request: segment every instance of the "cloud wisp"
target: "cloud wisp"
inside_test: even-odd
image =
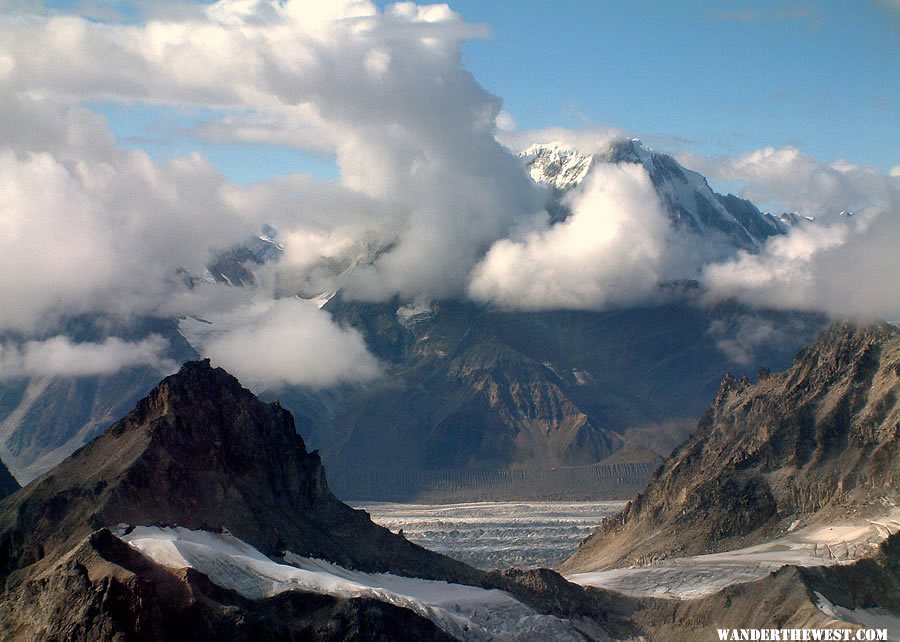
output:
[[[159,335],[151,335],[137,342],[127,342],[113,336],[100,342],[86,342],[76,343],[67,337],[59,335],[42,341],[27,341],[20,345],[8,343],[0,345],[0,381],[11,379],[31,377],[76,377],[110,375],[124,369],[142,366],[154,368],[162,374],[168,374],[177,370],[178,364],[165,356],[169,346],[168,341]]]
[[[742,186],[740,195],[762,206],[772,206],[816,217],[833,217],[843,210],[855,211],[873,207],[881,209],[896,208],[900,191],[900,182],[896,176],[883,174],[871,167],[857,165],[840,160],[822,162],[793,147],[768,147],[730,157],[707,157],[689,154],[677,154],[678,161],[714,180],[719,179],[738,183]]]
[[[236,375],[246,384],[259,388],[278,388],[285,385],[300,385],[318,387],[340,383],[369,381],[378,377],[382,370],[377,360],[369,353],[359,332],[351,328],[341,328],[334,323],[329,315],[308,302],[293,298],[256,301],[225,315],[212,319],[212,332],[202,339],[201,350],[214,361]]]

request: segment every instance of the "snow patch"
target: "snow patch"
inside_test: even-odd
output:
[[[463,640],[511,640],[534,639],[575,640],[583,639],[569,623],[556,617],[539,614],[518,601],[506,592],[438,581],[353,571],[322,560],[302,557],[289,552],[284,553],[284,563],[275,562],[253,547],[228,533],[216,533],[175,527],[138,526],[129,531],[120,527],[115,533],[125,542],[159,564],[172,568],[191,567],[205,574],[215,584],[237,592],[250,599],[259,600],[292,590],[331,595],[340,598],[369,597],[411,610],[429,619],[451,635]]]
[[[322,309],[337,293],[336,291],[326,291],[312,297],[303,300],[311,303],[315,305],[318,309]]]
[[[398,321],[404,328],[410,329],[419,322],[429,319],[434,315],[434,310],[431,303],[414,302],[398,307],[395,314]]]
[[[894,509],[880,521],[865,520],[828,526],[816,526],[801,530],[788,530],[789,535],[755,546],[718,553],[681,558],[671,558],[655,565],[596,571],[571,575],[566,579],[578,584],[615,590],[636,597],[649,596],[688,599],[709,595],[729,585],[753,581],[769,574],[786,565],[815,566],[848,564],[873,554],[879,544],[891,534],[900,530],[900,509]]]
[[[816,591],[816,606],[821,612],[839,622],[846,622],[859,625],[869,629],[888,629],[888,639],[900,640],[900,617],[884,609],[877,608],[861,609],[849,609],[832,603],[822,594]]]
[[[581,154],[573,148],[557,142],[543,144],[533,144],[519,155],[524,161],[531,177],[537,183],[563,190],[571,189],[581,183],[589,172],[594,159],[592,155]]]

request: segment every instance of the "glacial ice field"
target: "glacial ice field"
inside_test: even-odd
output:
[[[118,528],[117,535],[131,546],[162,566],[177,569],[191,567],[203,573],[214,583],[254,600],[261,600],[288,591],[302,591],[329,595],[341,598],[368,597],[409,609],[428,619],[455,638],[469,642],[483,641],[500,642],[518,640],[553,640],[576,642],[585,638],[573,622],[535,612],[504,591],[386,574],[354,571],[328,562],[286,553],[283,562],[273,561],[250,545],[229,534],[193,530],[177,527],[138,526],[132,529]],[[598,630],[592,630],[595,640],[606,637]],[[580,623],[582,631],[590,623]]]
[[[544,567],[554,568],[573,553],[580,542],[592,532],[604,517],[616,513],[624,507],[625,501],[599,502],[482,502],[451,504],[422,504],[371,502],[352,502],[351,506],[367,511],[375,522],[395,532],[402,530],[407,539],[437,552],[443,553],[482,569],[517,567],[521,568]]]

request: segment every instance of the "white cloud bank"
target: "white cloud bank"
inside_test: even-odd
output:
[[[374,300],[468,296],[514,308],[603,308],[659,299],[658,282],[697,276],[715,296],[735,296],[755,304],[825,310],[831,313],[899,317],[897,252],[898,177],[841,162],[821,163],[792,148],[766,149],[727,159],[681,157],[685,164],[715,177],[744,183],[743,196],[817,216],[816,224],[771,241],[761,254],[712,263],[699,239],[674,235],[642,168],[599,166],[568,202],[574,215],[551,227],[543,208],[546,193],[532,184],[519,161],[496,137],[520,148],[526,142],[497,98],[485,91],[461,64],[460,43],[486,34],[443,5],[394,4],[380,12],[373,2],[327,1],[224,0],[137,24],[100,23],[73,16],[1,15],[0,25],[0,301],[0,330],[45,333],[61,318],[76,313],[228,315],[255,295],[211,285],[187,292],[174,273],[180,267],[199,274],[212,254],[250,235],[265,221],[279,226],[286,252],[281,263],[259,271],[267,294],[280,297],[342,288],[346,296]],[[276,143],[336,156],[341,180],[321,183],[304,176],[289,176],[246,187],[233,186],[199,155],[158,163],[143,153],[119,148],[102,118],[78,105],[98,100],[206,109],[211,116],[191,133],[216,142]],[[355,334],[335,326],[325,313],[304,311],[289,301],[272,304],[255,326],[235,329],[210,345],[218,358],[257,380],[317,384],[374,377],[378,367]],[[576,132],[554,129],[540,135],[597,149],[619,132],[599,129]],[[858,213],[853,219],[828,219],[844,208]],[[282,355],[266,347],[284,341]]]
[[[181,267],[200,274],[211,254],[252,234],[262,222],[278,223],[285,241],[285,261],[264,281],[274,294],[343,287],[348,296],[377,299],[400,295],[454,296],[463,293],[469,272],[489,244],[541,209],[542,191],[531,184],[515,157],[493,138],[501,102],[482,88],[460,64],[460,42],[486,33],[482,27],[467,25],[445,5],[395,4],[380,13],[372,2],[221,1],[184,15],[135,24],[98,23],[75,16],[0,15],[0,187],[5,195],[0,214],[0,299],[17,302],[0,310],[0,330],[45,331],[70,314],[102,312],[125,314],[207,314],[238,298],[210,285],[186,293],[175,273]],[[196,131],[221,141],[280,142],[337,156],[341,183],[319,184],[301,176],[243,188],[230,184],[198,155],[158,164],[142,153],[118,148],[102,119],[77,105],[94,99],[210,109],[214,117]],[[373,370],[353,335],[330,325],[327,314],[290,317],[321,334],[337,367],[307,363],[305,373],[281,369],[284,380],[321,382],[370,377]],[[288,315],[279,307],[253,335],[235,332],[233,351],[218,343],[213,346],[226,359],[262,336],[311,344],[284,326]]]
[[[201,349],[217,364],[234,374],[245,384],[257,387],[277,387],[284,385],[324,386],[340,382],[368,381],[380,375],[382,367],[367,350],[361,335],[355,329],[338,327],[327,314],[310,303],[295,299],[257,302],[212,322],[226,327],[223,331],[212,335]]]
[[[731,157],[714,158],[688,154],[676,155],[681,162],[712,179],[722,179],[742,184],[741,196],[762,206],[773,203],[789,211],[798,211],[802,214],[819,217],[836,215],[843,210],[855,211],[870,207],[891,208],[896,212],[900,182],[893,173],[886,175],[871,167],[861,166],[840,160],[822,162],[793,147],[768,147]]]
[[[23,344],[0,344],[0,381],[16,378],[53,376],[70,377],[92,376],[113,374],[123,369],[139,366],[148,366],[159,370],[161,374],[168,374],[177,370],[178,365],[165,356],[169,343],[160,335],[151,335],[145,339],[135,342],[128,342],[112,337],[100,342],[73,343],[68,337],[58,336],[41,341],[28,341]]]
[[[588,177],[586,186],[573,194],[571,201],[572,215],[561,223],[528,233],[522,241],[505,239],[495,243],[473,273],[469,293],[475,300],[494,301],[507,307],[531,309],[554,308],[579,308],[594,309],[631,303],[655,296],[664,272],[680,245],[665,214],[645,169],[639,165],[596,164]]]
[[[199,155],[158,164],[142,153],[116,148],[103,121],[83,109],[61,107],[25,97],[4,95],[0,87],[0,103],[5,117],[0,120],[0,275],[0,328],[32,331],[45,329],[65,315],[100,311],[126,314],[151,312],[170,297],[179,266],[200,273],[214,247],[225,247],[250,234],[259,224],[229,206],[222,196],[225,180]]]
[[[541,192],[531,184],[514,156],[494,139],[501,101],[487,93],[461,65],[459,46],[464,39],[484,35],[484,28],[467,24],[445,5],[393,4],[380,13],[373,3],[336,0],[328,3],[221,0],[191,19],[159,20],[136,26],[101,24],[66,16],[0,20],[0,38],[8,61],[7,84],[16,91],[68,99],[142,100],[167,104],[212,107],[224,114],[197,129],[219,141],[279,142],[336,155],[343,187],[384,204],[361,213],[342,233],[379,252],[372,264],[357,270],[342,283],[349,295],[371,299],[422,294],[451,297],[463,292],[467,276],[485,246],[506,235],[520,217],[536,214],[542,207]],[[310,226],[293,212],[278,212],[286,228]]]
[[[742,185],[741,195],[759,203],[777,203],[785,209],[815,218],[811,225],[803,221],[787,235],[771,238],[760,254],[741,253],[732,260],[704,265],[701,280],[713,297],[732,296],[751,304],[778,308],[822,311],[835,317],[900,320],[900,300],[896,286],[900,277],[900,177],[843,161],[821,162],[791,147],[775,148],[770,147],[732,157],[714,158],[680,155],[680,160],[715,179],[734,181]]]
[[[751,304],[778,308],[823,311],[837,318],[884,319],[895,322],[900,320],[900,298],[897,285],[900,279],[900,212],[896,209],[887,211],[870,210],[856,215],[852,219],[819,226],[801,226],[786,236],[773,238],[759,255],[742,252],[734,260],[706,266],[701,280],[713,296],[732,296]]]

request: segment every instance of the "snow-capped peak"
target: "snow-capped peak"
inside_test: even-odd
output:
[[[702,175],[684,167],[669,155],[657,152],[644,145],[638,138],[620,138],[610,142],[607,147],[592,154],[586,154],[571,146],[558,142],[531,145],[520,154],[531,177],[537,183],[555,188],[556,192],[566,192],[575,188],[586,178],[596,163],[637,163],[645,168],[663,205],[668,212],[675,227],[705,236],[728,239],[728,246],[757,252],[768,236],[784,233],[788,228],[787,223],[763,214],[750,202],[735,196],[723,196],[715,193]]]
[[[593,159],[593,155],[583,154],[570,146],[557,142],[541,144],[532,144],[519,155],[524,161],[533,180],[540,184],[563,190],[569,189],[579,184],[589,172]]]

